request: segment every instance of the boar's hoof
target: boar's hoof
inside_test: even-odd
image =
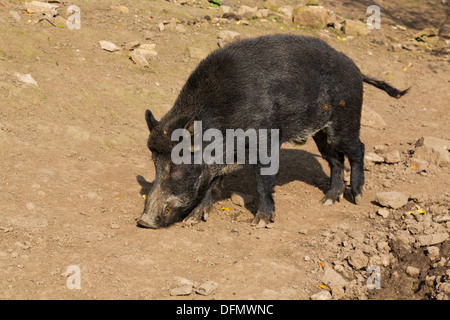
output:
[[[186,217],[183,221],[184,224],[188,226],[192,226],[200,222],[201,219],[197,217],[193,216],[190,216]]]
[[[205,219],[205,221],[208,215],[207,211],[207,209],[200,206],[196,208],[183,220],[184,225],[191,226],[200,222],[202,218],[202,217],[206,217]]]
[[[321,199],[321,203],[325,206],[328,206],[333,205],[336,200],[341,201],[343,198],[343,192],[339,192],[329,191],[326,195],[326,196]]]
[[[258,212],[252,222],[251,225],[254,226],[259,229],[259,228],[263,228],[267,226],[270,222],[269,220],[270,220],[265,214],[261,213]]]
[[[360,204],[362,196],[362,194],[358,193],[360,194],[353,194],[353,198],[354,202],[356,205]]]

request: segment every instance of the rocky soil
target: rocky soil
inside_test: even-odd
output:
[[[381,10],[380,29],[367,29],[367,1],[245,0],[101,1],[88,0],[33,2],[0,0],[0,212],[0,299],[369,299],[448,300],[450,296],[450,196],[449,59],[450,37],[448,26],[443,24],[447,7],[439,1],[373,1]],[[208,53],[234,40],[272,33],[300,34],[320,37],[355,60],[363,73],[388,82],[400,89],[411,88],[409,93],[397,101],[372,86],[365,86],[361,138],[366,147],[365,165],[366,183],[361,205],[352,205],[349,195],[331,207],[319,204],[329,185],[329,169],[311,140],[301,147],[283,146],[274,197],[277,210],[277,222],[258,230],[249,225],[256,211],[254,181],[249,167],[228,177],[207,220],[191,227],[180,224],[161,230],[140,229],[136,226],[155,173],[146,144],[148,133],[143,114],[149,107],[158,119],[169,110],[190,73]]]

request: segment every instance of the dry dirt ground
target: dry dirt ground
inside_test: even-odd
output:
[[[342,32],[327,28],[318,30],[275,21],[250,20],[246,23],[234,21],[220,24],[205,20],[204,16],[221,17],[221,9],[210,9],[207,0],[189,1],[183,5],[165,1],[65,0],[59,3],[59,15],[68,19],[67,6],[74,4],[81,8],[81,29],[71,30],[42,21],[35,23],[36,15],[27,15],[22,1],[1,0],[0,13],[0,299],[308,299],[316,293],[328,291],[332,299],[449,299],[449,239],[424,247],[419,242],[419,236],[449,233],[450,176],[448,166],[429,163],[419,169],[410,162],[416,140],[425,135],[449,140],[449,59],[445,35],[436,43],[416,51],[391,50],[391,43],[409,41],[421,28],[440,26],[445,16],[441,1],[376,1],[382,11],[381,29],[362,37],[347,38]],[[390,83],[399,89],[413,88],[399,101],[372,86],[365,86],[365,105],[382,117],[386,125],[362,126],[361,137],[367,152],[387,153],[398,150],[400,159],[394,163],[366,163],[366,187],[362,202],[357,207],[347,198],[327,208],[319,203],[328,188],[329,169],[311,140],[301,147],[283,146],[274,196],[278,220],[268,228],[256,229],[249,224],[255,212],[254,200],[243,207],[233,203],[230,198],[232,191],[255,197],[254,181],[250,171],[245,169],[230,176],[207,221],[188,228],[181,223],[165,229],[155,230],[137,228],[136,223],[144,207],[143,195],[148,191],[155,174],[146,142],[148,134],[143,112],[149,107],[158,119],[169,110],[186,79],[200,61],[192,53],[192,47],[207,52],[215,50],[220,30],[235,30],[244,38],[265,34],[286,33],[317,36],[351,57],[364,73]],[[343,1],[320,1],[323,6],[348,19],[366,19],[367,1]],[[134,41],[156,44],[157,56],[149,58],[149,68],[139,68],[129,59],[126,45]],[[410,202],[402,208],[389,209],[387,218],[376,214],[380,207],[375,200],[377,192],[398,191],[408,196]],[[170,296],[171,289],[186,283],[187,279],[194,283],[194,292],[186,296]],[[79,266],[82,288],[69,290],[67,283],[73,274],[68,266]],[[195,292],[196,286],[210,280],[220,285],[206,297]],[[366,272],[369,265],[378,266],[380,288],[370,290],[366,283],[377,277]],[[24,84],[14,76],[16,72],[32,75],[38,85]],[[101,50],[100,40],[111,41],[122,49],[115,52]],[[241,4],[264,7],[265,1],[227,1],[238,9]],[[430,258],[431,246],[439,250],[437,256]],[[127,6],[128,14],[110,7]],[[162,21],[168,22],[162,32],[157,26]],[[16,11],[21,18],[16,20],[9,11]],[[324,274],[331,269],[337,272],[330,277]],[[196,24],[186,22],[197,17]],[[417,213],[419,206],[425,213]]]

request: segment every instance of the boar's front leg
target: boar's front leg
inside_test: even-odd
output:
[[[186,225],[191,226],[201,221],[202,217],[206,221],[208,217],[211,208],[213,204],[213,191],[219,187],[222,177],[218,177],[213,180],[206,193],[199,205],[192,210],[191,212],[183,221]]]
[[[264,227],[275,220],[275,206],[274,201],[272,195],[276,179],[276,174],[272,175],[262,175],[260,171],[262,166],[255,164],[254,169],[256,181],[256,186],[258,197],[258,208],[255,217],[252,222],[252,225],[258,228]]]

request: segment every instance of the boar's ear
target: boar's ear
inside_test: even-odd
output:
[[[191,142],[190,151],[193,152],[195,151],[195,145],[194,140],[195,142],[194,135],[195,121],[198,121],[197,117],[193,117],[188,121],[184,127],[184,129],[188,131],[190,134],[191,138]]]
[[[184,129],[188,130],[191,135],[191,137],[194,133],[194,125],[195,121],[198,121],[197,117],[194,117],[192,118],[188,121],[184,127]]]
[[[145,117],[147,124],[148,127],[150,132],[153,130],[158,123],[158,122],[154,117],[150,110],[146,110]]]

